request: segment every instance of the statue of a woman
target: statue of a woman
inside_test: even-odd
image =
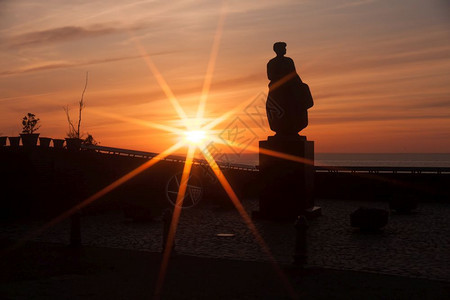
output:
[[[294,63],[292,59],[284,56],[286,53],[286,43],[282,42],[278,42],[273,45],[273,49],[277,55],[267,63],[267,74],[270,81],[268,98],[266,104],[266,108],[270,129],[276,132],[276,136],[284,137],[285,136],[298,137],[298,133],[308,125],[308,120],[307,109],[313,106],[313,101],[307,85],[303,83],[296,71]]]

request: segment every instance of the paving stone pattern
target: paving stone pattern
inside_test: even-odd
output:
[[[382,232],[369,234],[360,232],[350,226],[350,213],[362,206],[382,208],[388,209],[387,203],[320,199],[315,203],[323,208],[322,216],[309,222],[308,237],[308,265],[344,270],[353,270],[438,280],[450,281],[450,205],[445,203],[422,203],[414,214],[402,215],[391,212],[388,224]],[[253,220],[266,245],[266,249],[270,249],[270,257],[236,210],[229,207],[220,207],[206,202],[196,207],[183,210],[181,216],[176,238],[175,253],[204,257],[223,258],[252,261],[266,261],[273,258],[281,264],[292,264],[295,238],[295,230],[292,222],[278,223],[269,221]],[[86,245],[160,252],[162,248],[162,218],[157,218],[153,221],[138,223],[126,219],[121,212],[110,212],[105,214],[82,216],[82,243]],[[69,222],[66,220],[54,226],[32,240],[38,241],[69,244]],[[41,225],[38,221],[22,223],[2,224],[0,238],[17,239]],[[248,199],[243,202],[248,214],[258,209],[258,200]],[[235,236],[216,236],[220,233],[231,233]]]

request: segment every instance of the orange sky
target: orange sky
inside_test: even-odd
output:
[[[251,129],[252,145],[272,134],[265,119],[264,96],[267,91],[266,62],[273,57],[272,43],[284,40],[288,45],[286,54],[294,60],[299,76],[310,86],[316,105],[309,111],[310,125],[302,133],[315,142],[317,152],[450,152],[450,5],[445,1],[410,1],[345,0],[300,1],[292,0],[266,1],[96,1],[23,1],[0,1],[0,134],[10,136],[19,134],[21,118],[30,111],[41,119],[41,136],[64,138],[68,128],[63,106],[70,105],[72,117],[76,118],[77,106],[84,84],[85,74],[89,71],[89,82],[85,97],[86,107],[83,112],[82,133],[91,133],[100,145],[158,152],[172,145],[179,138],[171,133],[143,125],[141,120],[177,127],[179,118],[161,85],[162,77],[188,116],[195,116],[208,70],[213,72],[205,109],[205,115],[210,121],[246,101],[250,104],[217,126],[217,134],[237,124]],[[154,65],[154,69],[149,67],[148,58]]]

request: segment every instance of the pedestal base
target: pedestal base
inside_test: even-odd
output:
[[[259,158],[260,193],[259,197],[260,203],[259,211],[253,213],[253,217],[276,220],[296,220],[299,215],[308,215],[311,217],[320,215],[320,208],[314,205],[313,195],[314,179],[314,143],[301,136],[287,139],[283,138],[279,138],[275,137],[269,137],[267,141],[260,141],[259,145],[260,149]]]

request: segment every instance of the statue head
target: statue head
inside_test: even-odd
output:
[[[286,48],[287,44],[284,42],[276,42],[277,43],[274,43],[273,48],[274,52],[278,55],[276,56],[282,56],[286,54]]]

